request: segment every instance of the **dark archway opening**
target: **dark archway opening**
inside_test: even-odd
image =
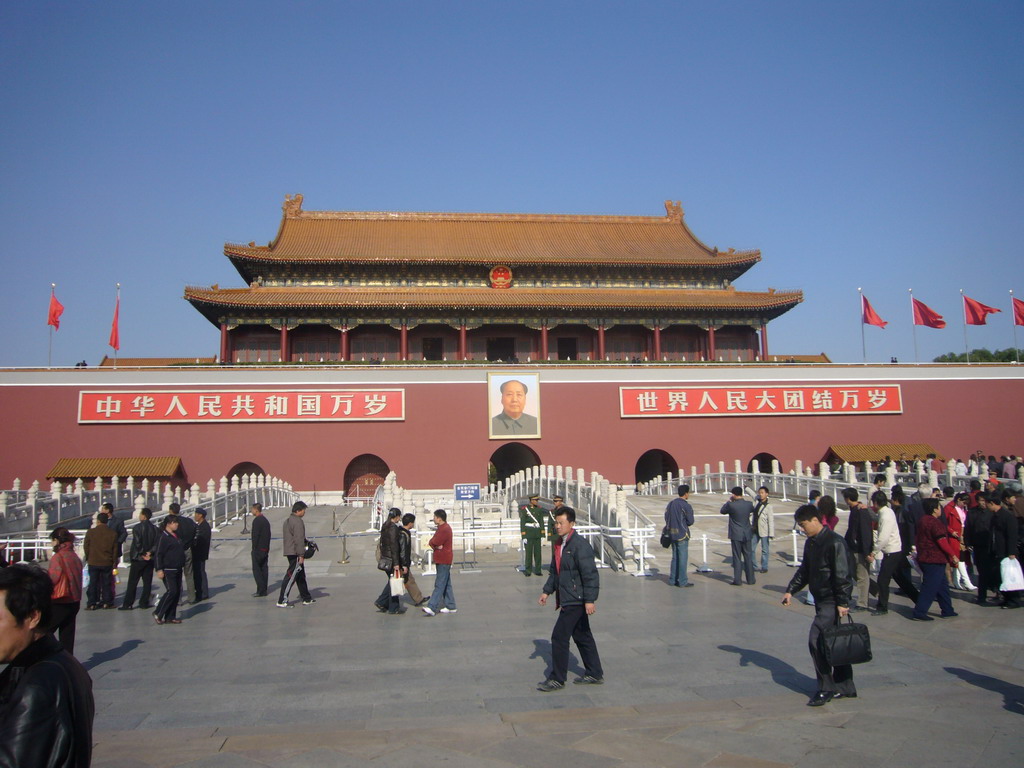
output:
[[[362,454],[351,461],[345,471],[344,482],[346,498],[365,498],[372,497],[378,487],[383,484],[389,470],[388,465],[378,456],[371,454]]]
[[[753,463],[756,459],[758,463],[760,473],[765,474],[770,474],[772,470],[772,460],[778,460],[775,455],[765,452],[761,452],[752,457],[745,470],[749,473],[753,471]],[[781,462],[780,464],[780,471],[782,471]]]
[[[669,453],[660,449],[651,449],[641,455],[635,466],[635,483],[647,483],[657,476],[664,478],[671,473],[674,477],[678,477],[679,468],[677,463]]]
[[[239,462],[232,467],[228,472],[226,476],[229,480],[236,475],[240,477],[247,475],[262,475],[266,476],[267,473],[257,464],[253,462]]]
[[[488,471],[489,483],[502,482],[519,471],[531,467],[540,465],[541,461],[536,453],[525,444],[512,442],[503,445],[491,455]]]

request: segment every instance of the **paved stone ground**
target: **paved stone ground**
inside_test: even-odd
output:
[[[184,609],[180,626],[156,626],[147,611],[81,613],[76,651],[94,678],[97,707],[94,766],[116,768],[179,766],[227,768],[444,765],[473,767],[740,766],[955,765],[961,767],[1019,765],[1024,719],[1024,612],[978,607],[957,596],[958,618],[924,624],[909,621],[910,603],[894,596],[890,616],[870,619],[875,660],[855,669],[860,697],[814,709],[804,706],[815,682],[805,644],[812,608],[778,604],[792,570],[778,554],[755,586],[731,587],[726,544],[712,547],[711,574],[694,576],[695,589],[668,587],[666,551],[659,548],[650,579],[605,570],[594,628],[608,679],[605,685],[541,694],[533,688],[545,676],[554,611],[536,604],[542,581],[515,573],[516,556],[478,552],[479,573],[454,574],[458,614],[429,618],[413,607],[404,616],[379,615],[371,605],[384,582],[373,566],[372,538],[348,539],[349,563],[341,564],[341,539],[329,538],[334,509],[314,506],[305,519],[323,548],[308,570],[316,605],[279,610],[272,598],[254,599],[247,550],[237,523],[220,530],[210,566],[211,601]],[[366,511],[339,510],[346,532],[366,527]],[[722,497],[696,497],[698,511],[718,511]],[[713,518],[701,518],[700,527],[719,536],[725,528]],[[284,558],[272,557],[272,577],[281,578]],[[276,535],[285,512],[269,513]],[[428,593],[432,576],[418,579]]]

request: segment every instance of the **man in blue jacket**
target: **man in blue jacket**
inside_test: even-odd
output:
[[[568,506],[555,511],[555,532],[559,537],[554,544],[548,579],[538,600],[540,605],[546,605],[549,596],[555,593],[559,614],[551,636],[552,668],[546,680],[537,687],[539,691],[550,692],[564,688],[567,677],[570,636],[576,644],[585,667],[585,674],[575,679],[573,684],[594,685],[603,684],[603,672],[596,644],[591,631],[589,619],[594,613],[599,591],[599,578],[593,549],[589,543],[574,531],[576,511]]]
[[[694,523],[694,512],[688,501],[690,486],[685,484],[678,487],[678,497],[670,502],[667,506],[665,514],[665,520],[672,543],[672,559],[669,574],[669,585],[679,587],[693,587],[693,582],[689,582],[687,573],[688,565],[688,551],[690,535],[690,528]]]

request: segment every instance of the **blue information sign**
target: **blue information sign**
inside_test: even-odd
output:
[[[456,501],[475,501],[481,499],[481,484],[464,483],[454,485],[454,497]]]

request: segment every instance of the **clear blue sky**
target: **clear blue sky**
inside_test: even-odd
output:
[[[681,200],[691,229],[710,246],[761,249],[764,260],[737,282],[740,289],[801,288],[806,302],[768,327],[773,353],[828,353],[835,361],[861,361],[858,285],[891,326],[866,329],[869,360],[914,359],[907,288],[948,319],[947,330],[917,329],[921,360],[964,348],[959,291],[1004,311],[969,331],[971,347],[1007,348],[1013,344],[1008,289],[1024,299],[1024,140],[1024,2],[516,2],[298,2],[0,3],[0,82],[4,135],[0,148],[0,244],[7,336],[0,350],[0,366],[46,364],[50,282],[67,309],[54,339],[53,364],[98,363],[105,353],[117,282],[122,283],[121,357],[216,355],[219,333],[181,298],[185,285],[243,285],[222,252],[223,243],[272,240],[285,194],[301,192],[312,210],[426,210],[663,215],[663,199]]]

